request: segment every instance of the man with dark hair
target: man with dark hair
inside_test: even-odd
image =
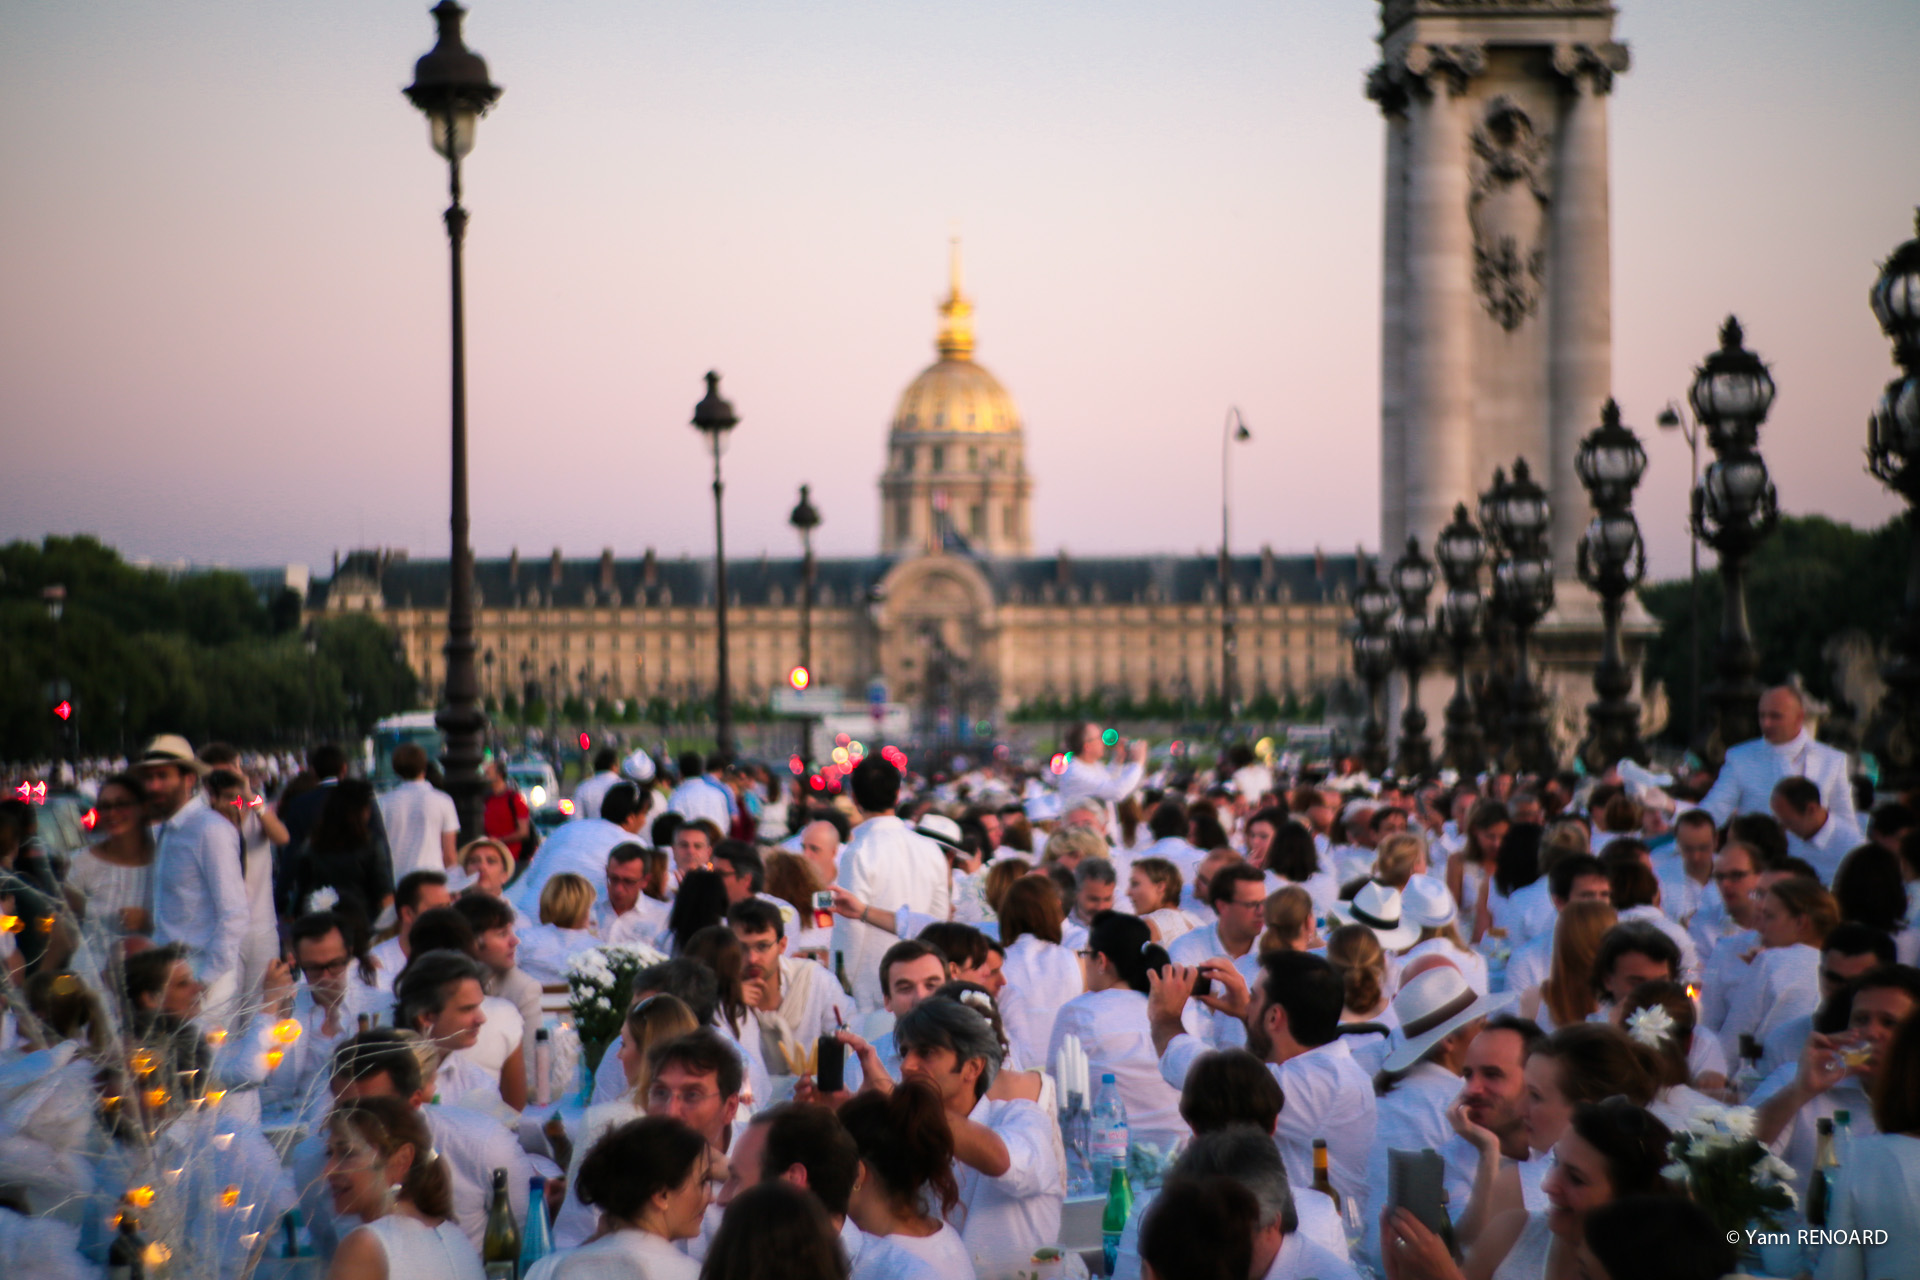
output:
[[[282,802],[279,815],[288,832],[287,850],[296,852],[302,849],[335,787],[349,774],[350,762],[347,754],[337,743],[323,742],[309,749],[308,768],[317,780],[317,786]],[[385,851],[390,848],[381,808],[376,804],[370,818],[369,835],[376,849]]]
[[[605,897],[594,905],[594,919],[599,937],[607,944],[639,944],[657,948],[668,929],[669,905],[650,896],[645,891],[649,870],[649,850],[635,841],[626,841],[609,849],[604,870]]]
[[[901,1052],[901,1076],[930,1084],[942,1097],[954,1145],[954,1168],[961,1195],[948,1220],[959,1230],[971,1256],[990,1270],[1023,1265],[1038,1248],[1058,1240],[1065,1189],[1065,1170],[1056,1150],[1057,1119],[1026,1098],[989,1098],[988,1092],[1001,1066],[1004,1050],[987,1016],[955,998],[925,999],[895,1024],[894,1035]],[[862,1059],[863,1070],[871,1077],[879,1073],[879,1062],[868,1048]]]
[[[793,905],[766,892],[765,862],[760,849],[750,842],[739,840],[722,840],[715,848],[712,861],[713,869],[721,875],[731,904],[738,904],[750,899],[761,901],[780,913],[787,929],[797,932],[800,925],[799,916]]]
[[[1267,896],[1265,873],[1237,859],[1213,873],[1207,882],[1206,899],[1216,916],[1215,923],[1188,931],[1175,940],[1168,949],[1171,960],[1180,965],[1196,966],[1217,958],[1234,962],[1250,955],[1265,925],[1264,909]]]
[[[1133,857],[1137,860],[1152,857],[1164,858],[1181,870],[1183,879],[1190,880],[1203,853],[1188,841],[1189,819],[1187,806],[1175,797],[1162,800],[1150,810],[1147,820],[1148,833],[1153,837],[1152,843]]]
[[[1745,843],[1757,852],[1761,871],[1777,867],[1790,856],[1786,831],[1771,813],[1742,813],[1727,821],[1721,843],[1722,847],[1731,842]]]
[[[1816,1126],[1820,1119],[1832,1119],[1839,1110],[1850,1111],[1851,1131],[1855,1137],[1877,1133],[1871,1096],[1896,1033],[1920,1008],[1920,968],[1895,964],[1876,967],[1852,980],[1836,997],[1850,1002],[1846,1031],[1838,1035],[1810,1034],[1797,1059],[1778,1068],[1752,1092],[1755,1134],[1797,1171],[1796,1191],[1804,1198],[1814,1163]],[[1864,1061],[1855,1061],[1851,1050],[1865,1050]]]
[[[1262,956],[1251,986],[1232,962],[1215,958],[1196,968],[1176,964],[1150,976],[1149,1023],[1163,1078],[1180,1089],[1193,1062],[1207,1046],[1183,1026],[1183,1015],[1199,975],[1211,979],[1215,993],[1199,997],[1204,1005],[1243,1022],[1247,1049],[1270,1064],[1287,1100],[1277,1135],[1293,1181],[1305,1186],[1312,1181],[1312,1142],[1316,1137],[1327,1140],[1334,1184],[1343,1195],[1363,1195],[1367,1156],[1377,1123],[1372,1083],[1337,1033],[1345,999],[1342,982],[1326,959],[1304,952],[1279,951]]]
[[[852,795],[864,818],[841,854],[839,884],[861,902],[896,911],[905,908],[942,920],[951,916],[951,869],[937,843],[916,833],[895,814],[902,778],[896,766],[877,755],[868,755],[854,769],[850,777]],[[857,1007],[864,1015],[880,1007],[883,996],[877,978],[879,959],[894,937],[878,927],[839,915],[834,923],[833,948],[844,956]]]
[[[1904,838],[1915,829],[1915,816],[1912,807],[1897,801],[1889,801],[1872,809],[1867,828],[1867,838],[1891,852],[1900,854]]]
[[[1653,866],[1661,882],[1663,908],[1672,919],[1683,927],[1689,926],[1694,914],[1713,897],[1712,864],[1718,845],[1718,833],[1711,814],[1697,808],[1684,811],[1675,819],[1672,844],[1655,852]]]
[[[1114,908],[1118,876],[1113,862],[1106,858],[1088,857],[1080,860],[1073,870],[1073,890],[1068,918],[1063,924],[1062,944],[1069,950],[1077,952],[1085,948],[1091,921],[1100,913]]]
[[[1611,881],[1604,865],[1596,856],[1575,853],[1562,856],[1544,876],[1555,919],[1570,903],[1588,901],[1611,902]],[[1550,969],[1555,930],[1550,928],[1532,938],[1510,956],[1507,968],[1507,990],[1523,991],[1544,981]]]
[[[936,1280],[937,1274],[925,1261],[893,1244],[889,1238],[865,1234],[848,1216],[848,1206],[861,1169],[857,1145],[829,1108],[813,1104],[786,1103],[754,1115],[736,1136],[728,1157],[729,1176],[715,1200],[723,1209],[748,1188],[779,1179],[812,1193],[824,1206],[838,1233],[849,1264],[849,1280]]]
[[[744,998],[757,1023],[765,1062],[773,1076],[795,1076],[807,1073],[806,1061],[818,1039],[852,1023],[853,1002],[830,972],[813,960],[788,956],[785,923],[779,910],[756,896],[734,904],[729,913],[729,923],[744,952],[742,980]]]
[[[393,1025],[419,1033],[441,1056],[440,1071],[441,1096],[447,1100],[503,1117],[514,1115],[497,1080],[490,1079],[482,1069],[455,1054],[476,1044],[487,1018],[483,1010],[486,969],[470,956],[449,950],[424,953],[409,964],[396,992]]]
[[[730,831],[739,810],[736,796],[724,776],[732,764],[731,756],[717,750],[702,761],[691,752],[680,756],[683,780],[668,796],[668,809],[689,820],[703,818],[711,822],[723,833]]]
[[[393,937],[373,947],[369,954],[376,967],[374,984],[379,991],[391,993],[398,975],[405,968],[411,952],[410,935],[413,922],[424,911],[449,905],[452,901],[447,875],[443,871],[429,869],[411,872],[396,884],[393,898],[397,931]]]
[[[432,1102],[438,1087],[437,1070],[429,1064],[433,1053],[407,1033],[387,1027],[356,1034],[336,1047],[328,1062],[326,1087],[320,1089],[316,1114],[323,1114],[328,1105],[378,1097],[398,1099],[417,1111],[432,1133],[435,1157],[445,1161],[450,1176],[454,1223],[477,1247],[483,1242],[494,1168],[507,1170],[509,1201],[520,1221],[525,1219],[527,1188],[536,1170],[514,1134],[492,1116],[466,1107]],[[331,1256],[340,1238],[360,1224],[356,1218],[335,1216],[324,1172],[328,1134],[317,1122],[311,1134],[291,1150],[289,1164],[316,1251],[323,1260]]]
[[[300,1037],[285,1047],[281,1065],[268,1075],[264,1088],[265,1101],[282,1109],[303,1107],[313,1098],[324,1100],[326,1091],[315,1087],[323,1078],[335,1048],[355,1034],[359,1014],[382,1012],[386,1003],[378,992],[358,980],[357,961],[347,940],[350,928],[329,911],[300,916],[290,928],[290,948],[296,973],[304,980],[283,1008],[262,1013],[262,1018],[292,1018],[302,1027]]]
[[[919,932],[918,940],[940,951],[946,957],[948,979],[975,982],[996,998],[1006,984],[1002,971],[1004,953],[995,942],[973,926],[954,921],[934,922]]]
[[[456,865],[459,818],[452,796],[432,786],[425,778],[428,762],[426,750],[417,743],[407,742],[397,746],[392,755],[392,769],[401,780],[398,786],[378,796],[377,805],[389,837],[392,859],[392,878],[397,880],[416,870],[444,870]]]
[[[1819,787],[1805,777],[1787,776],[1776,783],[1771,796],[1771,811],[1786,832],[1789,856],[1802,858],[1815,868],[1822,885],[1830,885],[1842,859],[1863,841],[1864,837],[1854,820],[1833,813],[1823,804]]]
[[[645,821],[645,801],[638,784],[622,781],[608,789],[602,801],[600,816],[588,819],[580,818],[560,826],[541,845],[518,880],[506,891],[507,900],[530,918],[538,918],[540,892],[553,876],[566,872],[584,877],[594,888],[597,903],[607,900],[606,870],[608,855],[616,846],[634,841]]]
[[[722,829],[707,818],[682,819],[674,829],[671,842],[674,881],[696,870],[711,869],[713,853],[723,837]]]
[[[1224,1176],[1251,1193],[1259,1210],[1252,1241],[1253,1267],[1249,1275],[1274,1280],[1297,1280],[1302,1277],[1316,1277],[1322,1280],[1358,1280],[1358,1273],[1346,1258],[1300,1232],[1291,1167],[1283,1162],[1272,1143],[1251,1126],[1234,1126],[1196,1138],[1173,1167],[1171,1176],[1199,1179]]]
[[[699,1133],[713,1150],[728,1152],[734,1139],[733,1124],[739,1108],[744,1075],[737,1048],[716,1031],[704,1028],[653,1046],[646,1055],[650,1084],[642,1103],[648,1116],[670,1116]],[[685,1252],[696,1260],[703,1260],[723,1214],[720,1205],[708,1204],[699,1236],[686,1242]]]
[[[618,768],[619,755],[611,746],[603,745],[594,750],[591,760],[592,774],[577,784],[571,797],[575,807],[574,815],[576,820],[600,817],[603,800],[608,790],[622,781]]]

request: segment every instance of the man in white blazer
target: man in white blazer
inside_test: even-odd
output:
[[[1759,714],[1762,737],[1730,747],[1716,782],[1701,804],[1722,827],[1731,817],[1742,814],[1770,814],[1774,787],[1784,776],[1804,777],[1819,788],[1822,805],[1845,826],[1859,827],[1845,753],[1815,741],[1805,727],[1805,706],[1797,691],[1783,686],[1767,690],[1760,699]]]

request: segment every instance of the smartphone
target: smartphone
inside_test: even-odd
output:
[[[1390,1149],[1388,1172],[1388,1209],[1405,1208],[1428,1229],[1444,1239],[1450,1237],[1451,1229],[1447,1216],[1443,1189],[1444,1167],[1441,1156],[1430,1147],[1417,1150]]]
[[[814,928],[829,928],[833,926],[833,896],[831,891],[823,890],[813,894],[811,901]]]
[[[845,1086],[845,1055],[846,1045],[833,1035],[823,1035],[817,1039],[815,1081],[816,1087],[821,1093],[830,1094],[841,1092]]]
[[[1205,973],[1196,973],[1192,994],[1194,998],[1202,997],[1214,994],[1215,981]]]

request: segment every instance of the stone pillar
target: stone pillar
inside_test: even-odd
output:
[[[1597,45],[1565,43],[1554,47],[1551,63],[1565,84],[1556,138],[1551,233],[1549,392],[1549,489],[1554,515],[1551,538],[1556,578],[1575,577],[1578,545],[1592,509],[1574,468],[1580,439],[1598,423],[1601,409],[1611,394],[1610,214],[1607,104],[1614,73],[1627,67],[1626,47],[1612,43]]]
[[[1390,547],[1404,544],[1407,478],[1404,456],[1405,417],[1406,251],[1407,223],[1407,159],[1409,143],[1408,97],[1404,76],[1393,73],[1384,62],[1369,75],[1367,95],[1377,102],[1386,119],[1387,131],[1384,195],[1381,345],[1381,497],[1382,545]]]
[[[1477,489],[1471,466],[1473,363],[1473,238],[1468,212],[1470,189],[1467,128],[1461,99],[1470,78],[1484,69],[1484,53],[1477,45],[1415,44],[1406,51],[1403,62],[1410,89],[1405,210],[1404,391],[1401,442],[1406,502],[1402,531],[1428,543],[1451,518],[1453,505]]]

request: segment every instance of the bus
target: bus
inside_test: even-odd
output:
[[[392,768],[393,752],[402,745],[413,742],[426,750],[429,761],[437,765],[444,748],[444,737],[435,722],[435,712],[429,710],[404,713],[387,717],[377,722],[371,736],[371,757],[368,763],[368,777],[378,791],[390,790],[398,785],[400,780]]]

